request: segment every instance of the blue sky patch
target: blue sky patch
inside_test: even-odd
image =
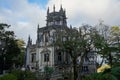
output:
[[[1,7],[5,8],[10,9],[10,3],[6,2],[4,1],[6,0],[0,0],[0,7]]]
[[[33,3],[37,3],[39,6],[39,4],[43,6],[45,6],[47,4],[48,0],[28,0],[28,2]]]

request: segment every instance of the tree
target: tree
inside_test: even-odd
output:
[[[24,60],[25,56],[25,42],[21,39],[17,39],[17,43],[20,50],[20,53],[17,57],[16,61],[17,63],[16,64],[21,66],[25,64],[24,63],[25,58]]]
[[[106,58],[106,56],[107,58],[110,50],[110,46],[108,45],[110,45],[109,40],[109,35],[110,31],[109,30],[109,26],[104,24],[103,25],[103,21],[99,21],[101,22],[96,26],[95,25],[96,31],[96,32],[94,36],[93,37],[93,41],[94,39],[93,43],[96,49],[96,54],[97,52],[98,56],[100,56],[102,60],[101,59],[101,63],[99,60],[99,65],[97,66],[103,66],[101,65],[105,62]]]
[[[120,53],[119,55],[120,51],[120,30],[119,26],[112,26],[111,29],[110,33],[111,37],[112,46],[116,47],[117,49],[114,53],[113,61],[113,65],[116,66],[116,65],[120,65]]]
[[[65,52],[65,53],[70,55],[73,66],[74,80],[77,80],[79,77],[77,76],[80,76],[81,79],[80,71],[82,71],[82,68],[84,60],[87,56],[89,52],[91,52],[93,49],[92,45],[93,47],[92,41],[93,43],[93,41],[91,37],[92,35],[91,36],[92,32],[92,27],[88,25],[84,25],[78,29],[74,28],[70,27],[72,28],[68,28],[62,31],[58,32],[57,36],[57,40],[56,42],[57,46],[59,46],[61,50]],[[80,60],[79,65],[77,62],[79,57],[80,57]]]
[[[97,27],[97,28],[100,27],[99,31],[98,29],[96,29],[97,31],[96,35],[94,35],[93,39],[94,37],[93,41],[94,39],[94,44],[96,48],[97,51],[95,52],[99,53],[97,54],[101,56],[102,60],[99,66],[102,66],[103,62],[106,63],[107,63],[112,66],[113,66],[115,55],[115,53],[117,53],[119,49],[118,46],[117,47],[115,43],[117,42],[115,41],[116,37],[115,38],[117,32],[118,35],[118,32],[115,31],[119,31],[119,29],[114,27],[112,28],[109,27],[111,26],[108,26],[102,23],[100,23]],[[117,39],[118,41],[118,36]],[[113,35],[114,33],[114,37]]]
[[[119,80],[120,78],[120,67],[115,67],[111,68],[106,69],[108,68],[106,68],[103,72],[95,73],[92,74],[84,78],[83,80]]]
[[[0,54],[1,60],[0,59],[1,62],[0,67],[1,65],[1,70],[3,70],[10,69],[12,66],[14,62],[14,58],[18,55],[20,54],[20,48],[18,47],[17,40],[15,38],[14,32],[13,31],[9,31],[9,29],[7,29],[11,26],[7,24],[0,23],[0,38],[1,46],[0,44],[1,54],[0,52],[1,56]]]

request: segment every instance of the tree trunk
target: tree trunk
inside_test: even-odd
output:
[[[77,72],[77,64],[76,59],[73,60],[73,64],[74,76],[74,80],[77,80],[77,75],[78,77]]]
[[[96,67],[101,67],[104,61],[104,54],[101,62],[99,65],[99,66]]]
[[[112,56],[110,52],[109,55],[109,63],[111,67],[113,63],[112,62]]]
[[[82,80],[82,76],[81,73],[84,60],[84,59],[87,55],[89,51],[85,50],[84,54],[81,56],[81,58],[79,66],[79,75],[78,73],[79,79],[77,80]]]

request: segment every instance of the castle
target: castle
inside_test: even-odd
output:
[[[46,26],[40,28],[38,24],[37,33],[37,37],[36,44],[32,44],[32,41],[29,35],[26,51],[26,67],[27,65],[31,66],[32,69],[38,68],[39,69],[42,71],[46,65],[47,66],[54,67],[54,68],[59,67],[59,68],[63,66],[65,64],[69,65],[71,64],[70,61],[70,56],[67,54],[62,53],[53,43],[56,41],[56,35],[59,31],[69,28],[67,25],[67,21],[66,12],[62,7],[61,5],[59,12],[55,11],[55,6],[53,6],[53,12],[50,12],[48,7],[47,13]],[[88,70],[86,65],[82,68],[85,68],[85,70]]]

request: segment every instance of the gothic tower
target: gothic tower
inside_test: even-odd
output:
[[[55,4],[53,7],[53,12],[51,12],[50,14],[49,9],[48,7],[47,14],[47,18],[46,22],[47,20],[47,25],[45,26],[49,26],[47,27],[52,26],[54,25],[55,26],[64,26],[62,25],[67,26],[67,23],[66,18],[67,20],[66,15],[66,11],[64,9],[63,11],[62,4],[60,9],[57,13],[57,11],[55,11]]]
[[[68,61],[65,59],[66,55],[57,48],[54,44],[56,41],[57,34],[61,31],[62,31],[66,28],[68,28],[67,25],[66,11],[61,7],[63,6],[61,6],[59,11],[57,11],[55,10],[55,6],[53,6],[53,10],[54,11],[50,12],[48,7],[46,21],[46,25],[42,27],[41,28],[39,24],[37,27],[37,37],[36,44],[32,44],[32,41],[30,37],[28,39],[28,44],[26,52],[26,65],[28,65],[32,68],[35,69],[37,67],[42,70],[44,70],[44,67],[47,66],[54,67],[59,65],[65,62],[65,60]]]

